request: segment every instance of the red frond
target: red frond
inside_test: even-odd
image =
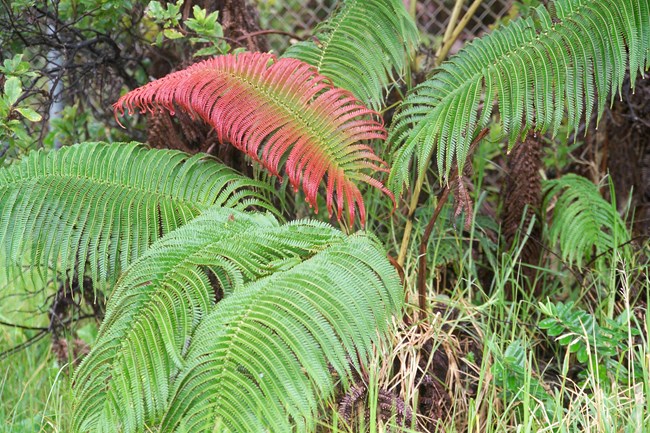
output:
[[[131,115],[134,109],[153,112],[163,107],[173,114],[176,106],[194,115],[198,115],[215,128],[220,141],[229,142],[262,164],[276,176],[283,167],[295,191],[301,184],[307,200],[317,211],[317,193],[321,183],[325,182],[327,210],[331,213],[335,205],[340,219],[345,207],[352,222],[357,208],[361,221],[365,223],[365,210],[361,194],[355,182],[366,182],[393,197],[380,181],[370,176],[375,172],[387,172],[385,164],[367,143],[374,139],[386,139],[386,132],[378,114],[364,106],[347,91],[334,87],[328,78],[319,74],[314,67],[295,59],[287,58],[278,59],[270,53],[244,53],[236,55],[225,55],[198,63],[134,90],[123,96],[113,106],[116,114],[124,115],[124,106]]]

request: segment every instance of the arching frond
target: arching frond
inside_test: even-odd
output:
[[[155,424],[169,404],[171,380],[184,366],[187,349],[197,325],[221,297],[229,296],[246,282],[294,265],[331,244],[343,241],[343,234],[322,223],[291,224],[280,227],[273,217],[259,214],[247,214],[228,209],[212,208],[184,226],[164,237],[131,266],[120,281],[111,299],[95,348],[84,362],[75,378],[77,402],[76,415],[78,431],[111,432],[119,424],[124,432],[141,431],[143,426]],[[137,375],[132,374],[134,365],[140,370]]]
[[[401,77],[409,73],[409,60],[417,43],[418,37],[417,28],[405,9],[402,0],[346,0],[328,19],[317,26],[312,39],[295,44],[288,48],[282,56],[296,58],[315,66],[320,73],[332,79],[336,86],[349,90],[359,99],[375,110],[380,109],[384,102],[384,92],[387,86],[395,80],[394,71]]]
[[[228,168],[203,155],[190,156],[178,151],[148,149],[135,143],[124,144],[84,143],[50,152],[33,152],[19,162],[0,170],[0,238],[7,265],[22,265],[24,261],[30,266],[58,271],[70,278],[89,270],[93,280],[99,284],[114,280],[127,265],[142,254],[155,240],[178,227],[212,205],[243,209],[255,206],[272,209],[259,192],[269,187],[238,175]]]
[[[269,371],[267,378],[272,389],[279,390],[292,381],[290,403],[301,402],[292,413],[304,412],[307,417],[315,407],[315,391],[325,391],[332,381],[325,360],[329,360],[342,374],[348,370],[346,352],[353,356],[356,346],[364,354],[371,340],[387,327],[387,315],[397,311],[401,303],[399,282],[377,245],[364,236],[349,238],[326,224],[314,222],[300,222],[279,226],[272,217],[223,209],[211,209],[160,240],[125,273],[108,305],[107,314],[94,349],[84,361],[75,377],[75,430],[80,432],[145,431],[145,426],[156,427],[170,411],[180,410],[179,416],[185,417],[186,401],[175,408],[175,390],[183,379],[195,378],[195,355],[210,352],[217,341],[204,333],[226,329],[212,322],[217,316],[228,320],[229,326],[238,327],[237,319],[251,322],[243,325],[247,330],[228,350],[246,352],[251,360],[262,358],[277,365],[289,377],[281,377]],[[285,336],[287,346],[300,357],[293,360],[273,351],[279,340],[265,339],[264,332]],[[308,380],[295,372],[306,362],[305,369],[325,382],[309,394],[303,386]],[[237,318],[222,316],[222,303],[231,313],[237,310],[242,314]],[[254,281],[265,282],[266,289],[250,289]],[[250,390],[247,382],[223,384]],[[308,329],[317,331],[316,342],[310,343]],[[246,405],[241,402],[240,417],[247,418]],[[187,431],[213,431],[195,425]],[[219,414],[209,414],[208,424],[212,424]],[[270,395],[268,405],[278,398],[287,395]],[[324,322],[327,318],[334,321],[329,329]],[[160,431],[174,431],[170,425]],[[235,431],[257,431],[252,428]],[[215,303],[222,294],[226,298]],[[276,273],[285,277],[272,278]],[[364,259],[357,264],[355,257]]]
[[[534,17],[515,20],[510,24],[474,41],[438,69],[432,78],[418,86],[406,99],[391,128],[389,140],[396,149],[389,185],[392,191],[399,192],[409,181],[409,170],[414,157],[417,161],[418,174],[424,173],[429,158],[437,148],[438,170],[447,176],[455,157],[461,171],[471,142],[479,130],[488,125],[497,100],[502,131],[512,143],[531,129],[556,132],[567,110],[569,130],[576,128],[583,117],[590,118],[594,108],[602,115],[608,94],[620,91],[628,64],[633,84],[637,73],[650,67],[650,0],[558,0],[546,8],[539,6]]]
[[[597,186],[586,178],[573,174],[568,174],[559,179],[546,182],[544,186],[545,202],[546,209],[550,200],[557,197],[553,210],[553,219],[549,232],[550,239],[552,245],[559,243],[562,258],[572,264],[582,265],[584,259],[590,260],[603,253],[627,242],[630,238],[624,222],[618,213],[615,205],[603,199]]]
[[[222,431],[237,432],[313,432],[319,400],[331,396],[335,383],[330,368],[346,383],[350,376],[351,362],[358,367],[358,359],[366,362],[373,342],[386,333],[391,316],[400,310],[402,295],[396,273],[375,241],[363,235],[355,235],[294,267],[249,284],[220,303],[200,324],[188,353],[186,366],[175,381],[169,410],[161,424],[161,431],[211,432],[215,425],[222,425]]]
[[[254,53],[243,54],[219,56],[199,63],[150,83],[123,96],[114,106],[116,112],[122,112],[124,106],[131,111],[135,108],[152,111],[160,107],[173,112],[176,106],[199,116],[216,128],[220,142],[229,142],[261,163],[272,173],[278,175],[282,165],[294,190],[301,184],[308,202],[315,207],[319,186],[326,177],[326,202],[329,213],[335,205],[340,219],[345,206],[351,222],[358,207],[362,224],[366,218],[362,196],[355,182],[361,181],[379,188],[388,193],[381,182],[369,175],[377,171],[386,171],[381,160],[369,145],[369,140],[386,138],[383,126],[373,118],[376,114],[356,100],[349,92],[333,87],[329,79],[317,72],[314,67],[295,59],[277,59],[272,54]]]

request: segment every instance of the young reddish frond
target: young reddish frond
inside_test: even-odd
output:
[[[301,184],[307,201],[317,211],[317,192],[323,179],[326,186],[326,203],[330,216],[335,205],[339,220],[345,207],[352,222],[358,209],[362,225],[365,221],[365,210],[362,196],[355,182],[361,181],[378,188],[393,199],[392,195],[381,182],[370,176],[375,172],[387,172],[386,164],[374,152],[368,144],[371,139],[386,139],[386,132],[378,114],[358,101],[350,92],[334,87],[328,78],[317,73],[315,68],[301,61],[289,58],[277,59],[274,55],[263,53],[244,53],[236,55],[225,55],[198,63],[134,90],[121,97],[113,107],[116,114],[124,115],[124,106],[131,115],[136,107],[143,112],[165,108],[173,114],[175,107],[180,107],[193,115],[198,115],[215,128],[221,142],[229,142],[261,163],[272,173],[278,176],[282,165],[294,190]]]

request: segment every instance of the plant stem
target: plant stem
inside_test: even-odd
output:
[[[451,47],[471,18],[483,0],[475,0],[451,34],[448,40],[447,38],[448,34],[453,26],[453,22],[458,18],[453,16],[453,14],[458,9],[457,16],[460,12],[460,8],[465,0],[457,0],[450,22],[445,33],[445,42],[436,59],[436,65],[439,65],[447,55]],[[422,187],[427,173],[423,172],[417,179],[409,205],[406,223],[398,257],[397,262],[400,266],[404,265],[413,225],[413,216],[417,207],[418,202]],[[433,154],[433,150],[428,156],[425,166],[428,166],[431,160]],[[411,7],[417,2],[412,0]]]
[[[426,258],[427,254],[427,246],[434,226],[442,209],[448,198],[451,185],[454,181],[462,182],[462,178],[459,175],[458,170],[453,170],[449,180],[443,190],[440,194],[436,208],[423,234],[419,247],[417,283],[418,293],[418,300],[420,311],[426,311],[426,280],[427,262]],[[476,136],[470,145],[468,153],[468,157],[472,155],[474,150],[478,144],[487,134],[489,130],[485,128]],[[455,161],[456,165],[459,162]]]
[[[427,249],[427,245],[436,221],[442,209],[448,198],[450,189],[450,185],[446,184],[438,199],[438,203],[430,221],[428,223],[422,238],[419,249],[417,282],[418,294],[418,303],[419,307],[422,312],[426,311],[427,304],[426,299],[426,281],[427,261],[426,257]]]
[[[417,179],[409,205],[406,223],[397,261],[400,266],[404,265],[413,224],[413,216],[417,207],[419,197],[424,180],[426,176],[425,172]]]
[[[436,63],[439,58],[442,51],[443,46],[449,41],[452,35],[454,30],[463,5],[465,2],[465,0],[456,0],[449,22],[447,26],[443,37],[442,44],[439,48],[436,54]]]
[[[450,38],[445,41],[441,50],[436,60],[436,66],[440,65],[447,55],[454,43],[458,38],[463,30],[466,26],[478,7],[482,2],[482,0],[475,0],[471,5],[461,20],[455,28]]]

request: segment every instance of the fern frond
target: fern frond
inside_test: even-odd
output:
[[[500,124],[511,145],[530,130],[557,132],[566,110],[570,132],[575,129],[583,118],[590,119],[595,107],[600,120],[609,93],[620,92],[628,64],[633,84],[637,73],[649,67],[650,58],[650,0],[557,0],[547,8],[537,7],[535,16],[518,20],[471,43],[458,54],[437,69],[434,76],[414,89],[407,97],[391,128],[388,139],[396,149],[393,166],[389,180],[389,189],[398,194],[408,182],[412,159],[416,158],[418,174],[422,175],[436,148],[438,170],[447,177],[455,157],[461,172],[471,143],[479,130],[487,126],[491,119],[494,104],[498,101]]]
[[[328,369],[336,371],[344,384],[349,383],[351,367],[357,369],[359,361],[366,362],[373,343],[386,333],[391,316],[401,310],[402,294],[396,273],[375,241],[363,235],[355,235],[284,272],[280,272],[249,284],[220,303],[200,324],[188,353],[187,365],[175,382],[170,408],[161,425],[161,431],[175,431],[210,432],[215,424],[221,424],[232,432],[306,432],[314,430],[319,399],[331,397],[336,380]]]
[[[330,78],[336,86],[349,90],[359,99],[372,108],[379,111],[384,101],[384,91],[395,79],[394,71],[401,77],[409,73],[409,60],[417,43],[418,37],[417,28],[400,0],[347,0],[334,12],[330,18],[317,26],[312,39],[295,44],[288,48],[282,56],[295,58],[315,66],[320,73]]]
[[[559,241],[561,257],[571,264],[575,263],[580,267],[585,259],[590,260],[605,252],[629,241],[630,235],[614,204],[610,203],[603,199],[597,186],[585,178],[574,174],[568,174],[559,179],[546,182],[544,186],[545,203],[544,208],[548,208],[551,198],[558,197],[553,209],[553,219],[549,233],[551,244],[554,245]]]
[[[355,181],[367,183],[389,193],[381,182],[369,175],[377,171],[388,171],[369,145],[369,140],[385,138],[385,131],[381,123],[372,118],[377,114],[364,106],[348,92],[331,86],[329,79],[317,73],[314,67],[295,59],[276,59],[272,54],[254,53],[220,56],[196,64],[139,88],[121,97],[113,108],[122,114],[124,105],[130,112],[135,108],[152,111],[160,107],[174,112],[175,105],[202,118],[216,128],[220,142],[229,142],[265,166],[272,173],[278,176],[281,165],[285,167],[291,185],[297,190],[301,183],[307,201],[317,209],[317,194],[321,181],[326,178],[326,203],[329,213],[335,205],[340,219],[345,206],[351,222],[358,207],[362,224],[365,220],[364,202]]]
[[[313,364],[310,358],[329,359],[342,373],[347,371],[347,357],[338,348],[335,356],[319,350],[317,345],[305,339],[307,329],[321,329],[316,337],[336,346],[342,343],[352,355],[356,343],[364,351],[387,323],[385,315],[395,312],[401,304],[399,284],[378,247],[363,236],[348,239],[339,231],[323,223],[299,222],[279,226],[273,217],[224,209],[209,209],[194,220],[160,240],[125,273],[109,302],[107,314],[94,349],[82,364],[75,377],[75,431],[111,432],[115,431],[134,432],[157,426],[169,411],[175,411],[174,391],[182,378],[193,378],[193,354],[211,351],[215,341],[203,334],[225,329],[211,322],[222,316],[221,304],[229,311],[239,310],[241,320],[251,319],[241,341],[233,341],[231,353],[249,351],[250,360],[264,358],[289,374],[289,378],[269,373],[270,386],[277,390],[293,381],[291,400],[308,413],[316,402],[316,397],[305,393],[305,377],[296,373],[296,360],[283,358],[271,350],[278,342],[271,339],[262,344],[258,339],[266,332],[286,336],[289,348],[311,361],[304,367],[331,386],[327,364]],[[336,318],[334,330],[326,328],[316,310],[325,309],[330,318]],[[249,285],[266,281],[266,288],[253,297]],[[330,281],[320,293],[311,286]],[[215,290],[226,296],[216,306]],[[229,326],[237,327],[236,318],[228,318]],[[354,263],[355,256],[363,257],[364,263]],[[309,301],[318,305],[304,310]],[[245,418],[246,404],[239,410]],[[196,426],[187,431],[205,431]],[[279,396],[268,396],[269,404]],[[277,274],[291,277],[272,279]],[[165,427],[160,431],[173,431],[172,427]],[[248,383],[241,383],[242,390],[248,388]],[[354,328],[360,322],[366,325],[362,328]],[[340,253],[335,247],[346,245]],[[345,282],[353,287],[339,287]],[[307,265],[315,261],[322,266]],[[177,408],[189,409],[184,403]],[[212,425],[216,415],[207,421]],[[347,317],[353,309],[355,317]]]
[[[89,270],[94,282],[101,285],[114,280],[127,265],[142,254],[155,240],[178,227],[212,205],[241,209],[257,206],[273,209],[259,192],[269,188],[262,183],[245,178],[205,156],[191,156],[177,151],[151,150],[135,143],[124,144],[84,143],[50,152],[33,152],[19,162],[0,171],[0,238],[7,265],[24,265],[58,271],[70,279]]]

